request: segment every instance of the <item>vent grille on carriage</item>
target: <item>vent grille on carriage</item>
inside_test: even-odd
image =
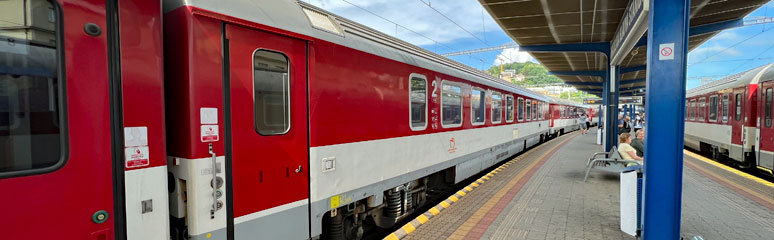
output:
[[[318,11],[306,7],[302,7],[305,14],[311,23],[313,27],[321,30],[343,36],[343,33],[334,21],[328,15]]]

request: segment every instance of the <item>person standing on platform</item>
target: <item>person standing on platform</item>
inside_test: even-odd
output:
[[[645,135],[644,130],[639,129],[641,130],[636,130],[635,133],[636,138],[632,140],[630,145],[636,150],[636,155],[640,157],[644,157],[644,137]]]
[[[636,115],[633,125],[634,123],[634,129],[635,133],[641,129],[643,128],[643,117],[641,117],[639,113]]]
[[[628,117],[624,117],[623,120],[623,122],[619,123],[619,135],[622,133],[629,133],[631,130],[631,125],[630,118]]]
[[[588,118],[582,113],[580,113],[579,122],[580,123],[578,123],[581,130],[581,134],[585,134],[584,135],[588,133],[588,127],[587,122],[588,124]]]

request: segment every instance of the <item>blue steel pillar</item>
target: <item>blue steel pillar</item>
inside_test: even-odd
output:
[[[686,72],[689,29],[689,0],[650,0],[647,59],[646,102],[646,114],[648,126],[658,126],[647,129],[645,141],[645,156],[644,189],[643,240],[680,239],[682,177],[683,173],[683,148]],[[661,48],[670,47],[672,59],[661,57]]]
[[[618,106],[620,70],[619,66],[611,65],[608,64],[609,73],[607,77],[603,92],[607,99],[604,103],[607,109],[605,132],[605,151],[609,151],[612,147],[617,145],[618,139]]]

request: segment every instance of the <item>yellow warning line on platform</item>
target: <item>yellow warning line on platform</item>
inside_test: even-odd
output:
[[[709,164],[735,174],[751,180],[769,187],[774,187],[774,183],[770,182],[749,174],[727,166],[707,158],[684,149],[684,154],[685,154],[694,158],[702,161]]]
[[[525,156],[538,149],[543,149],[547,147],[547,145],[542,145],[523,153],[519,156],[508,161],[497,168],[491,171],[465,187],[430,209],[426,212],[403,226],[394,232],[382,239],[387,240],[397,240],[402,239],[422,225],[429,221],[429,219],[439,214],[443,210],[460,200],[466,195],[487,181],[512,164],[520,160]],[[521,176],[534,166],[539,161],[535,161],[524,170],[517,176]],[[568,141],[573,138],[568,138],[563,140],[558,144],[551,148],[548,152],[558,147],[563,143]],[[542,156],[538,158],[539,160]]]

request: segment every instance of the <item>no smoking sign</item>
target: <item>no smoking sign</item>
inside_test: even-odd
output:
[[[674,43],[666,43],[664,44],[660,44],[659,47],[659,60],[673,60],[674,58]]]

